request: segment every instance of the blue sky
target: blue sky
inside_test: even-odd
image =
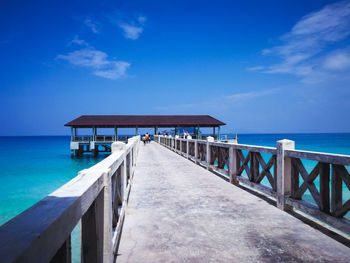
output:
[[[151,1],[26,1],[6,0],[0,2],[0,111],[1,135],[49,135],[70,134],[69,129],[62,127],[65,123],[83,114],[209,114],[227,123],[223,132],[255,133],[312,132],[350,132],[349,112],[350,86],[350,1],[296,0],[272,1]]]

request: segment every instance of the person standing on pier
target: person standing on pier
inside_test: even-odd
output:
[[[146,144],[147,138],[145,134],[142,139],[142,140],[144,144],[145,146]]]

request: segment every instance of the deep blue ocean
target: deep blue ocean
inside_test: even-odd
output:
[[[31,206],[76,176],[80,170],[88,168],[101,160],[108,155],[100,154],[98,158],[93,158],[88,154],[80,158],[72,158],[70,150],[70,136],[34,136],[32,137],[0,137],[0,225],[1,225]],[[295,140],[296,149],[350,155],[350,133],[348,134],[239,134],[239,144],[245,144],[276,147],[276,140],[285,139]],[[310,172],[316,163],[312,161],[303,161],[306,169]],[[79,246],[79,236],[76,232],[73,236],[73,246]],[[303,198],[308,201],[313,202],[311,195],[307,192]],[[73,262],[78,261],[79,255],[79,248],[73,256]],[[347,200],[350,196],[349,191],[344,190],[344,199]],[[261,183],[267,183],[266,179]],[[229,138],[233,137],[232,133]],[[269,157],[263,156],[264,159]],[[317,178],[315,183],[317,186]]]

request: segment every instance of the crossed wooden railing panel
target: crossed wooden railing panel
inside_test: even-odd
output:
[[[260,184],[262,180],[266,177],[273,191],[276,191],[277,184],[276,177],[276,155],[272,155],[267,163],[264,160],[261,154],[262,153],[249,151],[245,157],[241,150],[236,150],[241,164],[236,175],[240,176],[245,171],[249,180],[250,181],[255,183]],[[273,167],[273,173],[270,172]],[[259,171],[261,166],[261,172]]]
[[[210,165],[215,165],[217,168],[222,169],[228,169],[229,163],[228,164],[229,156],[229,149],[225,147],[211,146],[210,149],[211,151],[210,158],[211,156]]]
[[[204,143],[199,143],[197,144],[198,152],[198,159],[200,159],[202,161],[206,161],[206,149],[207,151],[206,144]]]
[[[189,143],[189,155],[191,156],[195,156],[195,143],[196,142],[192,141],[190,142]]]
[[[349,173],[344,165],[331,164],[320,162],[318,162],[310,173],[307,172],[301,160],[297,158],[292,158],[292,174],[293,178],[292,183],[292,193],[291,197],[300,201],[308,189],[315,203],[322,212],[329,214],[331,214],[336,217],[343,217],[350,209],[350,198],[343,203],[343,182],[350,192],[350,177]],[[318,177],[320,186],[318,190],[314,182]],[[302,183],[300,186],[300,179],[302,179]]]
[[[182,148],[182,151],[185,155],[187,152],[187,144],[186,140],[182,140],[181,142],[182,146],[181,144]]]

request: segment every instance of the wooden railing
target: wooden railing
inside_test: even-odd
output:
[[[81,240],[81,262],[113,262],[117,251],[126,206],[136,163],[139,146],[139,135],[129,139],[127,144],[120,142],[113,143],[111,155],[91,168],[79,172],[78,176],[33,206],[0,227],[0,262],[71,262],[71,233],[80,220]]]
[[[73,142],[89,142],[93,141],[102,142],[109,142],[116,141],[116,137],[112,135],[98,135],[96,136],[73,136],[72,139]]]
[[[294,141],[282,140],[277,142],[277,147],[267,147],[226,143],[202,140],[186,139],[161,136],[155,136],[154,140],[163,145],[198,164],[227,178],[228,181],[234,184],[243,183],[275,199],[278,207],[283,210],[297,209],[345,233],[350,234],[350,220],[344,216],[350,211],[350,176],[349,172],[350,156],[294,150]],[[311,160],[316,162],[310,174],[304,166],[302,160]],[[305,194],[308,189],[312,199],[305,200]],[[346,198],[342,195],[346,190],[348,194]],[[316,178],[319,182],[319,188],[315,183]]]

